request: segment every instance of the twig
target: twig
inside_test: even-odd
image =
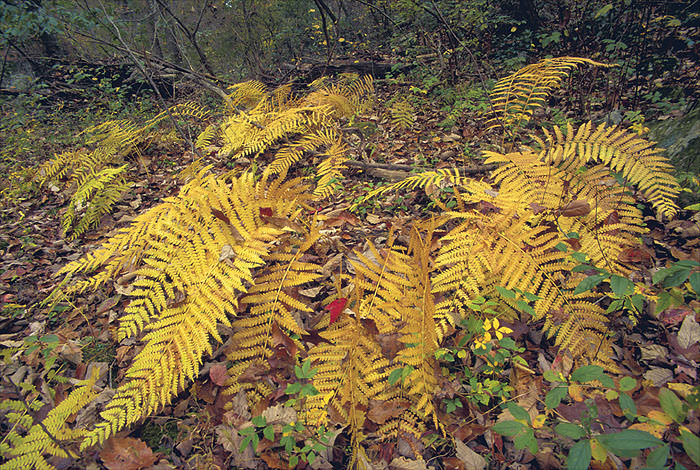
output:
[[[194,153],[200,158],[204,158],[200,151],[196,148],[189,135],[185,133],[171,112],[150,73],[147,73],[130,48],[125,42],[122,37],[119,29],[108,14],[102,2],[99,1],[105,16],[114,29],[118,39],[131,58],[135,65],[146,79],[148,80],[155,93],[162,108],[172,122],[177,131],[184,140],[188,142],[193,153]]]

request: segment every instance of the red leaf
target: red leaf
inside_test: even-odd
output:
[[[338,318],[340,314],[344,309],[347,303],[348,298],[339,298],[330,303],[326,308],[330,313],[330,320],[329,324],[334,323]]]
[[[225,363],[216,363],[211,366],[209,370],[209,375],[212,382],[219,386],[225,386],[226,382],[229,377],[227,368]]]
[[[270,217],[273,215],[273,211],[271,207],[261,207],[259,210],[260,216],[263,217]]]

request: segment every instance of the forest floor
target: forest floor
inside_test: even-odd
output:
[[[48,308],[41,303],[57,285],[56,271],[94,249],[140,213],[177,192],[180,184],[175,176],[196,158],[179,143],[153,143],[132,163],[136,183],[98,227],[72,242],[61,236],[60,216],[70,195],[58,188],[45,187],[31,194],[6,199],[0,215],[0,342],[5,360],[0,365],[0,375],[9,379],[2,382],[0,399],[16,399],[21,390],[9,384],[31,383],[48,404],[61,402],[74,379],[84,379],[92,367],[102,366],[109,372],[97,385],[107,391],[116,386],[139,349],[138,341],[115,343],[115,324],[128,299],[117,283],[107,290]],[[375,186],[412,174],[404,170],[479,166],[479,155],[489,137],[476,111],[467,110],[453,123],[445,125],[450,110],[441,110],[441,104],[426,105],[413,106],[412,122],[399,126],[380,105],[363,117],[363,125],[372,128],[365,141],[352,141],[353,159],[385,165],[348,169],[340,191],[321,206],[329,242],[324,251],[316,253],[325,272],[347,267],[347,259],[367,250],[366,241],[386,236],[390,227],[399,232],[413,220],[430,216],[429,199],[422,189],[388,195],[380,204],[368,203],[351,213],[350,206]],[[112,438],[105,447],[82,453],[78,462],[61,459],[50,460],[57,468],[124,469],[213,468],[287,468],[271,443],[258,448],[258,455],[241,453],[226,430],[234,429],[227,419],[227,405],[240,406],[239,397],[225,395],[226,359],[222,347],[204,363],[198,380],[181,392],[172,405]],[[636,323],[624,313],[614,313],[615,358],[620,370],[609,373],[618,384],[621,377],[631,377],[635,384],[626,391],[639,417],[636,429],[646,430],[669,443],[672,459],[686,468],[697,468],[684,451],[676,429],[681,423],[664,422],[669,411],[658,393],[666,387],[687,400],[697,388],[700,357],[700,303],[691,290],[674,287],[668,307],[660,311],[647,302]],[[418,469],[425,468],[479,470],[483,468],[566,468],[565,450],[574,441],[546,427],[535,428],[539,452],[516,448],[513,441],[489,430],[502,416],[497,395],[488,391],[463,399],[459,406],[445,412],[449,434],[461,443],[457,447],[438,433],[415,443],[401,439],[390,445],[369,439],[366,447],[375,468]],[[648,211],[641,247],[626,254],[635,268],[633,282],[646,284],[655,296],[662,292],[652,281],[655,273],[679,261],[700,262],[700,212],[683,210],[675,221],[663,221]],[[511,329],[527,368],[505,367],[493,380],[513,388],[510,394],[522,407],[540,407],[550,388],[545,372],[553,369],[568,377],[575,365],[535,328],[523,321],[502,322]],[[628,428],[630,421],[618,402],[603,394],[587,397],[571,386],[568,397],[557,409],[557,415],[573,422],[595,409],[595,422],[614,431]],[[315,469],[337,468],[346,461],[347,437],[341,432],[311,466]],[[612,457],[593,464],[596,469],[643,468],[648,452],[639,458]],[[417,94],[407,86],[377,83],[379,104],[399,95],[409,98]],[[213,145],[205,159],[218,172],[248,165],[249,161],[228,162]],[[681,424],[698,436],[700,421],[697,409],[687,412]],[[33,156],[35,164],[61,149],[54,142]],[[330,287],[323,287],[310,298],[318,311]],[[477,371],[480,359],[469,356],[467,366]],[[27,348],[27,337],[37,338],[41,348]],[[36,412],[39,419],[49,411],[50,405]],[[469,382],[464,373],[454,380]],[[9,430],[4,422],[0,435]]]

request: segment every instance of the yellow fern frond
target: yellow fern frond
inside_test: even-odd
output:
[[[570,172],[586,163],[602,163],[612,170],[621,173],[626,180],[637,186],[654,208],[667,217],[672,217],[679,211],[674,201],[681,189],[672,174],[673,168],[661,149],[655,148],[653,143],[641,138],[636,133],[602,124],[594,128],[593,123],[589,122],[582,125],[576,130],[568,123],[565,136],[559,127],[555,127],[553,134],[545,131],[545,140],[539,139],[540,149],[539,156],[541,160]]]
[[[402,129],[410,129],[413,125],[415,121],[413,107],[406,99],[402,99],[394,103],[394,104],[389,110],[392,126]]]
[[[33,423],[26,436],[9,436],[13,446],[3,453],[7,461],[0,466],[0,470],[54,469],[46,460],[45,456],[48,455],[67,458],[77,456],[67,454],[65,449],[71,440],[82,437],[84,431],[75,429],[70,429],[67,425],[70,416],[78,412],[96,397],[93,387],[99,375],[99,368],[95,368],[91,377],[79,383],[77,388],[70,393],[66,398],[48,413],[41,423]],[[17,432],[13,430],[11,434]]]
[[[495,116],[486,123],[490,128],[495,127],[502,123],[507,126],[521,127],[529,120],[536,109],[542,106],[553,90],[559,87],[563,79],[569,76],[570,71],[583,64],[604,67],[611,67],[608,65],[584,58],[572,57],[560,57],[558,58],[544,59],[536,63],[526,66],[514,73],[499,80],[490,95]]]
[[[248,173],[228,184],[204,172],[182,188],[178,196],[171,198],[136,218],[132,226],[123,230],[93,254],[66,266],[61,272],[67,276],[102,269],[91,278],[71,284],[66,288],[69,293],[99,286],[126,268],[132,273],[131,300],[120,320],[118,335],[120,340],[144,331],[144,347],[126,373],[125,381],[102,414],[103,421],[90,431],[82,445],[85,447],[104,440],[116,432],[165,404],[198,373],[202,355],[211,351],[210,337],[220,341],[217,324],[228,325],[230,317],[238,312],[240,299],[254,284],[258,290],[266,285],[264,278],[258,286],[255,280],[256,269],[277,258],[270,254],[272,244],[279,244],[288,232],[282,221],[295,219],[299,215],[300,205],[308,196],[298,180],[283,182],[264,179],[256,183]],[[303,274],[306,264],[297,268],[299,277],[290,277],[286,282],[296,284],[314,276]],[[281,291],[279,297],[293,308],[300,308],[299,303],[290,301]]]

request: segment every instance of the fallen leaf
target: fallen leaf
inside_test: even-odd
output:
[[[670,381],[673,377],[673,372],[669,369],[653,367],[643,374],[644,379],[648,380],[652,382],[654,386],[659,387]]]
[[[486,466],[486,460],[480,455],[475,452],[460,440],[455,440],[456,457],[463,463],[466,470],[483,470]]]
[[[682,324],[678,332],[678,341],[680,348],[687,349],[700,340],[700,325],[695,319],[694,315],[687,315],[684,319]]]
[[[411,403],[407,400],[397,399],[388,401],[371,399],[369,403],[369,409],[366,416],[372,421],[379,425],[386,423],[389,419],[397,417],[410,407]]]
[[[225,363],[216,363],[211,366],[209,370],[209,376],[213,383],[219,386],[224,386],[229,378],[227,368]]]
[[[586,201],[582,200],[573,200],[567,204],[557,211],[561,216],[566,217],[574,217],[587,215],[591,210],[590,204]]]
[[[330,319],[329,324],[334,323],[338,318],[342,312],[344,310],[348,300],[347,298],[340,298],[333,301],[327,306],[324,308],[330,312]]]
[[[158,460],[159,456],[155,455],[149,447],[142,440],[133,438],[124,438],[112,437],[106,441],[104,446],[99,455],[108,470],[140,470],[151,466]]]
[[[389,466],[390,469],[401,470],[428,470],[428,468],[425,461],[421,459],[415,460],[409,459],[405,457],[397,457],[392,460]]]

